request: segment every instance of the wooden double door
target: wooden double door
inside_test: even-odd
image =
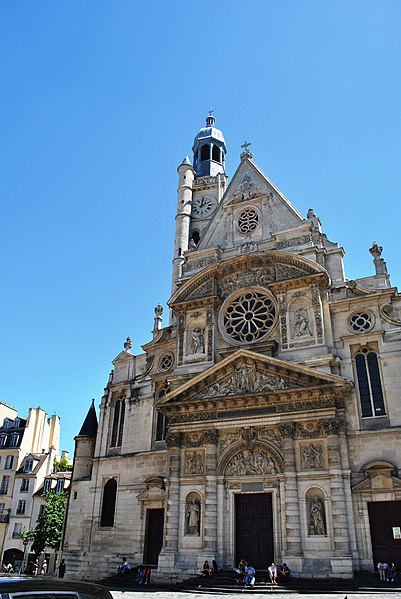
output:
[[[374,565],[376,568],[378,561],[394,562],[398,569],[401,563],[401,501],[385,501],[381,502],[372,502],[368,503],[368,509],[371,535]]]
[[[261,569],[266,570],[268,565],[274,561],[273,528],[272,493],[251,493],[249,494],[239,494],[235,496],[235,555],[236,565],[243,558],[257,569]]]

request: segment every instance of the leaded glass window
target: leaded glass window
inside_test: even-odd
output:
[[[355,357],[359,392],[361,405],[362,417],[369,417],[382,416],[386,414],[377,354],[369,348],[365,347],[358,351]]]

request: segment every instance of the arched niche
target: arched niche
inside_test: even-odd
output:
[[[305,496],[306,514],[306,520],[308,528],[308,536],[327,536],[327,525],[326,504],[324,491],[318,487],[310,487],[306,492]]]

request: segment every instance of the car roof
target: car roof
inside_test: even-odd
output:
[[[112,599],[112,595],[107,588],[95,583],[77,581],[47,577],[36,576],[31,578],[12,578],[0,577],[0,594],[11,593],[23,593],[30,592],[39,593],[43,591],[47,593],[52,591],[64,593],[73,592],[80,592],[87,595],[91,595],[99,599]]]

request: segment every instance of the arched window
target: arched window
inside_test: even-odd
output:
[[[361,408],[363,417],[381,416],[386,415],[378,361],[376,353],[366,346],[358,351],[355,357]]]
[[[200,234],[198,230],[194,230],[192,233],[192,239],[197,246],[200,240]]]
[[[120,447],[122,444],[123,433],[125,413],[125,405],[124,401],[118,400],[115,404],[114,410],[114,414],[112,430],[110,446],[113,447]]]
[[[117,488],[117,483],[115,479],[109,479],[104,486],[103,499],[102,505],[100,527],[110,527],[114,526],[115,506],[116,502]]]
[[[206,144],[202,146],[200,152],[200,160],[202,161],[209,160],[210,158],[210,149],[209,145]]]
[[[220,163],[221,161],[221,154],[220,149],[217,145],[213,145],[212,152],[212,159]]]

